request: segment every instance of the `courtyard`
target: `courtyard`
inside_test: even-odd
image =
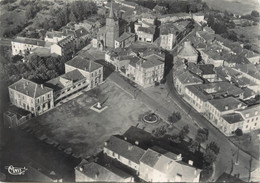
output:
[[[26,131],[35,135],[39,139],[77,157],[87,157],[99,152],[102,148],[105,141],[108,140],[111,135],[118,134],[124,134],[125,131],[132,126],[137,126],[140,128],[150,131],[159,126],[162,122],[155,124],[146,124],[140,120],[140,116],[150,111],[148,107],[137,100],[133,100],[132,97],[116,86],[109,78],[105,83],[99,86],[99,89],[95,89],[84,93],[76,98],[61,105],[48,112],[43,115],[33,119],[23,126]],[[108,106],[108,108],[102,112],[98,113],[90,109],[90,107],[99,101],[103,105]]]

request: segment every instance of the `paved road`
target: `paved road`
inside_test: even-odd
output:
[[[182,99],[178,94],[173,85],[172,70],[167,77],[166,84],[167,82],[167,88],[169,91],[173,101],[185,111],[193,119],[202,127],[209,129],[209,141],[215,141],[220,147],[220,152],[219,157],[216,163],[216,172],[215,179],[225,171],[232,174],[232,175],[236,174],[240,174],[240,178],[247,180],[249,175],[250,159],[252,158],[252,170],[259,165],[259,161],[249,155],[241,150],[238,150],[238,147],[233,144],[233,143],[229,141],[227,137],[217,129],[206,119],[196,111],[184,101]],[[233,165],[232,160],[234,163],[238,157],[239,165]]]

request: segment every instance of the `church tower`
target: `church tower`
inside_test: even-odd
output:
[[[109,16],[106,20],[106,36],[105,45],[110,48],[114,48],[115,40],[115,39],[119,37],[119,22],[117,18],[114,13],[113,8],[112,2],[111,5]]]

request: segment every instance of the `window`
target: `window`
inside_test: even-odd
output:
[[[251,121],[252,123],[254,120],[254,118],[252,118]]]
[[[246,128],[248,128],[248,125],[246,125]]]
[[[115,157],[115,153],[113,152],[112,151],[112,156]]]
[[[258,117],[256,117],[256,120],[258,120]]]
[[[255,127],[257,124],[258,123],[255,123]]]

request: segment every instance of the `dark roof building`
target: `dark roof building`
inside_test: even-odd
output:
[[[71,60],[65,63],[65,65],[68,65],[78,69],[90,72],[92,72],[104,66],[101,66],[103,65],[97,63],[94,61],[77,56],[78,57],[75,57]]]
[[[23,78],[13,84],[9,86],[9,88],[19,92],[23,94],[32,98],[36,98],[47,93],[52,91],[52,89],[43,85],[40,85],[36,83],[26,79]]]

